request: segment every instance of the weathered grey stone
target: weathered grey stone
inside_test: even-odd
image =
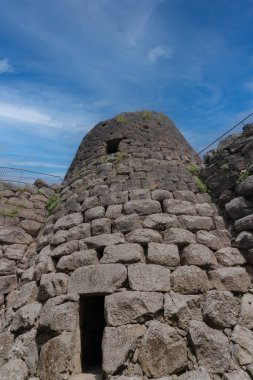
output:
[[[191,232],[184,229],[178,228],[170,228],[170,229],[166,231],[164,237],[164,241],[165,243],[176,244],[180,247],[182,247],[188,244],[192,244],[196,243],[196,239],[194,234]]]
[[[196,215],[196,208],[194,204],[190,202],[176,199],[167,199],[163,201],[163,206],[164,212],[168,213],[169,214],[179,215],[183,214],[190,215]]]
[[[126,215],[127,214],[133,214],[146,215],[159,213],[162,211],[161,208],[160,202],[159,202],[155,200],[146,199],[144,200],[136,200],[130,201],[125,203],[123,208]]]
[[[253,329],[253,294],[249,293],[245,294],[244,294],[241,301],[241,307],[239,323],[240,325],[249,329]]]
[[[213,250],[217,250],[223,247],[224,245],[221,238],[210,232],[202,230],[200,230],[196,232],[197,243],[205,245],[209,248]]]
[[[105,214],[105,208],[101,206],[96,206],[98,207],[91,208],[85,211],[85,221],[86,223],[96,219],[103,218],[104,218]]]
[[[60,335],[50,340],[42,346],[40,354],[39,366],[38,368],[40,376],[40,380],[53,380],[60,379],[60,374],[67,371],[72,369],[71,368],[72,347],[71,340],[72,334],[65,332]]]
[[[157,189],[152,191],[152,198],[153,200],[162,201],[166,199],[170,199],[173,198],[173,194],[169,191],[167,190]]]
[[[196,206],[197,213],[201,216],[206,217],[212,217],[214,214],[214,210],[210,204],[206,203],[197,203]]]
[[[242,265],[246,263],[246,261],[238,249],[233,247],[227,247],[225,248],[219,249],[215,254],[216,257],[219,263],[220,264],[224,266],[228,266],[230,267],[238,265]]]
[[[126,235],[126,240],[131,243],[138,243],[144,245],[145,245],[151,242],[162,242],[162,239],[161,234],[157,231],[152,230],[152,229],[145,228],[143,229],[136,229]]]
[[[111,191],[106,193],[105,193],[100,197],[101,205],[103,206],[107,206],[115,204],[122,204],[128,201],[128,191],[120,191],[122,192],[115,191]]]
[[[67,239],[68,241],[73,240],[78,240],[83,239],[90,236],[91,234],[90,224],[88,223],[82,223],[74,227],[70,228],[67,234]]]
[[[239,185],[238,186],[236,190],[238,195],[243,196],[246,198],[252,199],[253,189],[253,175],[251,175]]]
[[[30,331],[18,336],[15,342],[12,350],[13,354],[16,358],[23,359],[25,362],[30,372],[31,373],[35,373],[37,368],[38,356],[38,349],[36,343],[36,333],[37,333],[36,329],[35,329],[30,330]]]
[[[230,363],[230,359],[229,342],[226,336],[220,331],[213,329],[209,327],[204,323],[200,321],[196,321],[192,320],[190,324],[189,332],[193,347],[197,357],[199,365],[203,365],[206,369],[212,373],[220,373],[225,372],[229,369]]]
[[[211,288],[211,285],[208,279],[206,272],[195,266],[191,265],[192,266],[186,266],[180,267],[173,271],[171,275],[171,286],[173,291],[185,294],[196,294],[205,292]]]
[[[249,380],[251,379],[247,372],[244,371],[240,369],[235,371],[234,371],[227,374],[223,374],[223,376],[224,380]]]
[[[73,227],[82,223],[83,221],[83,217],[81,213],[73,213],[60,218],[61,219],[58,219],[54,226],[54,230],[56,231],[62,229],[64,230],[69,229]]]
[[[25,329],[30,328],[34,326],[38,318],[42,306],[39,302],[35,302],[29,304],[22,307],[15,313],[11,327],[11,331],[16,331],[20,329]]]
[[[0,227],[0,243],[5,244],[23,244],[27,245],[31,243],[32,243],[33,240],[31,236],[25,232],[22,228],[18,227]]]
[[[94,236],[102,234],[106,234],[111,232],[111,223],[110,219],[106,218],[102,218],[100,219],[96,219],[91,222],[91,227],[92,235]]]
[[[174,267],[180,265],[180,261],[179,252],[177,245],[173,244],[172,244],[171,244],[149,243],[148,247],[147,260],[148,263],[156,264],[168,267]]]
[[[84,200],[82,204],[82,210],[85,211],[91,208],[93,208],[99,205],[99,201],[98,197],[94,196],[92,197],[88,197],[85,199]]]
[[[0,277],[0,293],[1,295],[10,293],[12,291],[17,288],[17,280],[16,275],[6,275],[8,276],[4,276]]]
[[[139,215],[135,214],[131,214],[129,215],[123,215],[116,219],[115,220],[113,224],[113,231],[118,231],[123,233],[127,233],[132,231],[136,229],[141,227],[141,223]]]
[[[92,294],[108,294],[112,293],[118,289],[118,288],[122,287],[127,278],[127,271],[125,266],[121,264],[104,264],[99,265],[95,265],[84,267],[79,268],[74,271],[69,279],[68,293],[72,293],[85,294],[87,295]]]
[[[44,305],[41,312],[39,324],[39,330],[47,330],[49,329],[53,331],[75,331],[78,325],[79,319],[79,314],[78,316],[79,309],[78,300],[78,296],[69,294],[70,295],[62,295],[48,300]]]
[[[0,369],[0,376],[1,380],[11,380],[9,379],[27,380],[28,374],[28,369],[26,365],[23,360],[17,359],[12,359]]]
[[[51,240],[51,244],[54,245],[59,245],[65,243],[67,240],[68,231],[64,230],[58,230],[53,236]]]
[[[144,251],[141,245],[137,244],[126,243],[124,244],[120,244],[113,246],[109,246],[104,249],[103,256],[101,260],[100,261],[101,264],[112,263],[133,263],[140,262],[144,261]]]
[[[202,311],[203,295],[185,295],[171,291],[170,293],[166,293],[164,297],[164,318],[169,324],[184,330],[188,330],[188,325],[191,320],[202,320]]]
[[[163,294],[159,293],[151,292],[126,291],[114,294],[105,297],[105,313],[107,324],[110,326],[117,326],[134,323],[140,323],[153,317],[163,308]]]
[[[0,276],[16,274],[16,270],[15,261],[10,260],[3,258],[1,258],[0,261]]]
[[[18,244],[13,244],[9,246],[4,246],[4,257],[8,259],[15,260],[21,260],[23,257],[25,253],[27,247],[26,245]]]
[[[225,204],[225,209],[227,213],[233,220],[237,220],[244,217],[245,216],[250,214],[253,213],[253,203],[248,201],[243,197],[238,197],[233,199],[229,202],[230,203]]]
[[[166,324],[155,321],[151,321],[148,329],[141,341],[138,358],[144,372],[148,376],[157,377],[180,372],[187,366],[187,354],[185,341],[180,337],[176,331],[176,329]]]
[[[67,289],[68,277],[66,274],[62,273],[51,273],[47,274],[43,274],[41,278],[39,292],[39,298],[42,300],[46,300],[53,297],[58,296],[67,292]]]
[[[100,250],[104,249],[107,246],[115,245],[118,244],[123,243],[125,242],[124,235],[121,233],[113,233],[111,234],[104,234],[96,236],[85,238],[84,241],[90,249],[91,248],[92,248]]]
[[[183,249],[183,252],[181,258],[181,263],[184,265],[197,265],[195,266],[214,268],[217,266],[217,261],[214,253],[209,248],[204,245],[200,244],[190,244]]]
[[[130,352],[133,352],[135,349],[139,338],[146,332],[146,327],[143,325],[129,325],[117,327],[105,327],[102,345],[103,354],[103,369],[106,374],[113,374],[126,362]]]
[[[216,289],[221,290],[226,290],[234,292],[240,292],[244,293],[248,291],[251,282],[249,276],[244,268],[238,267],[227,267],[225,268],[221,268],[214,270],[210,272],[210,277],[213,284]]]
[[[190,371],[183,374],[178,377],[178,380],[212,380],[210,376],[204,367],[200,367],[196,370]]]
[[[38,289],[35,281],[33,281],[22,286],[19,290],[15,290],[8,295],[7,298],[7,306],[16,309],[29,303],[36,301],[38,293]]]
[[[122,216],[122,210],[123,206],[121,205],[111,205],[107,208],[105,216],[106,218],[115,219],[120,218],[118,217]]]
[[[168,214],[159,213],[161,214],[153,214],[148,216],[143,222],[143,227],[148,228],[160,230],[164,230],[171,227],[176,227],[178,226],[178,222],[176,216],[166,215]]]
[[[47,246],[43,248],[39,254],[38,258],[38,262],[35,268],[35,276],[38,281],[41,278],[42,274],[50,273],[51,272],[55,272],[55,267],[52,257],[51,259],[51,254],[52,252],[50,246]]]
[[[8,331],[5,332],[0,334],[0,368],[5,364],[8,359],[10,359],[11,355],[11,351],[14,341],[14,335],[12,334]]]
[[[205,217],[194,215],[183,215],[179,217],[179,222],[182,227],[189,230],[194,231],[201,230],[205,230],[209,231],[215,228],[214,225],[213,221],[211,217]]]
[[[244,365],[253,363],[253,332],[246,328],[239,325],[236,325],[233,331],[231,338],[232,341],[236,343],[235,346],[236,350],[233,353],[234,357],[236,358],[240,365]]]
[[[24,220],[20,222],[20,226],[29,234],[33,236],[36,236],[37,232],[38,233],[42,226],[42,223],[36,222],[38,221],[28,220]]]
[[[130,200],[135,200],[150,199],[151,197],[150,190],[148,189],[135,189],[137,190],[132,190],[129,192],[129,196]]]
[[[60,257],[66,255],[68,255],[78,250],[79,246],[79,244],[78,240],[72,240],[74,241],[69,241],[65,243],[59,245],[51,252],[51,256],[54,257]]]
[[[149,264],[133,264],[128,267],[128,276],[130,288],[133,290],[146,291],[161,291],[165,292],[170,290],[170,270],[159,265]]]
[[[186,201],[194,203],[198,202],[197,201],[196,195],[191,191],[187,190],[182,190],[178,191],[175,191],[173,192],[174,198],[179,200]]]
[[[99,254],[95,251],[97,250],[90,249],[86,249],[88,250],[82,250],[75,252],[70,255],[60,257],[60,258],[57,264],[57,269],[64,272],[67,271],[72,271],[80,267],[88,265],[92,265],[99,264],[98,255]]]
[[[243,231],[238,234],[235,241],[237,246],[240,248],[244,249],[253,248],[253,233],[248,231]]]
[[[228,328],[237,324],[240,307],[239,300],[235,297],[234,297],[232,293],[228,291],[216,291],[215,290],[207,292],[203,306],[203,316],[205,321],[210,325],[215,328],[219,329]]]
[[[235,221],[234,224],[236,231],[240,232],[246,230],[250,231],[253,230],[253,214],[246,216],[240,219]]]

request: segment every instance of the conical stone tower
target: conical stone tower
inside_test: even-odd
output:
[[[18,334],[28,334],[32,332],[30,346],[39,352],[36,373],[40,380],[62,380],[87,378],[75,374],[100,372],[107,379],[147,379],[151,378],[167,380],[249,379],[250,365],[253,361],[252,347],[242,342],[252,338],[253,319],[250,315],[248,300],[251,281],[245,267],[245,259],[237,249],[231,246],[231,239],[223,220],[200,181],[193,172],[197,161],[196,154],[171,121],[163,115],[146,111],[121,114],[94,127],[84,138],[67,173],[59,195],[60,203],[41,231],[37,244],[37,260],[32,281],[20,287],[19,298],[26,285],[26,305],[15,311],[20,314]],[[36,303],[41,305],[38,314],[22,326],[22,309]],[[11,308],[17,302],[12,295],[7,302],[7,308]],[[27,360],[21,355],[29,369],[32,378],[32,371]]]

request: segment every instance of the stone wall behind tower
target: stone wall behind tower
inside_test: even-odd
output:
[[[253,361],[253,344],[252,289],[245,258],[238,249],[231,247],[231,239],[216,206],[211,203],[210,195],[197,192],[196,179],[187,169],[187,164],[196,162],[196,154],[170,120],[157,113],[144,112],[140,113],[126,113],[97,125],[83,140],[67,174],[60,193],[60,203],[43,228],[37,241],[37,256],[32,281],[9,293],[3,310],[4,332],[8,331],[13,343],[0,371],[1,379],[7,379],[12,370],[23,368],[23,380],[36,374],[42,380],[69,380],[72,374],[81,372],[80,354],[79,296],[105,295],[105,312],[106,326],[103,338],[103,370],[106,379],[136,379],[161,378],[171,380],[250,379]]]

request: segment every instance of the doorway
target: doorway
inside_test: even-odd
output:
[[[87,297],[81,296],[80,299],[80,320],[81,342],[81,355],[82,373],[97,373],[102,372],[102,344],[103,332],[105,327],[104,308],[104,296]]]

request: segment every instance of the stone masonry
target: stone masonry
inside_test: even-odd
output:
[[[82,372],[83,343],[80,328],[82,321],[81,300],[94,297],[104,297],[105,325],[102,342],[102,367],[104,379],[125,380],[155,379],[166,380],[248,380],[253,378],[253,293],[251,272],[244,252],[231,245],[231,235],[209,194],[199,192],[194,176],[187,170],[187,165],[200,162],[196,154],[170,120],[162,114],[147,111],[121,114],[94,127],[84,138],[58,192],[60,202],[51,215],[47,216],[37,231],[12,226],[9,233],[5,224],[0,227],[0,239],[2,246],[0,333],[0,380],[69,380]],[[24,259],[24,254],[36,243],[35,251]],[[5,192],[4,197],[10,200],[13,194]],[[26,195],[29,203],[33,195]],[[34,196],[42,193],[40,188]]]

